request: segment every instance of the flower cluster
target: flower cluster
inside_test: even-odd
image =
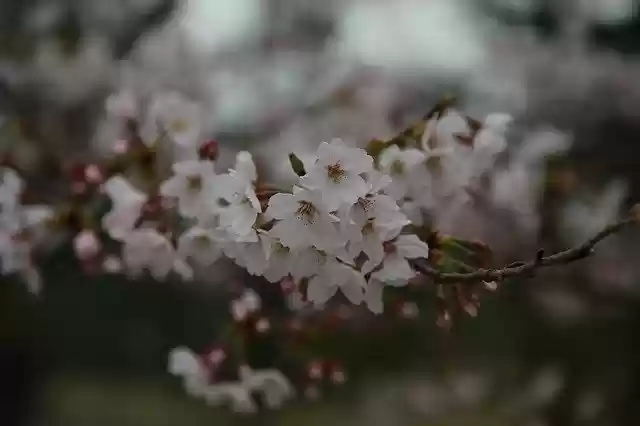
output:
[[[186,391],[192,396],[203,399],[212,406],[227,405],[235,412],[246,413],[253,413],[259,410],[254,397],[256,393],[260,394],[265,406],[269,408],[279,408],[284,403],[295,396],[295,390],[287,378],[280,371],[273,369],[265,369],[255,370],[247,365],[242,365],[238,368],[236,380],[222,381],[211,383],[210,376],[225,359],[225,353],[219,349],[213,349],[203,356],[195,354],[187,348],[181,347],[171,351],[169,358],[169,370],[171,374],[182,378]]]
[[[435,204],[458,202],[468,196],[468,189],[493,163],[496,156],[507,147],[503,135],[508,116],[491,115],[481,124],[455,112],[437,114],[424,122],[419,137],[377,143],[377,152],[351,147],[339,139],[321,143],[313,160],[305,164],[292,154],[292,165],[300,177],[292,188],[285,190],[274,188],[262,182],[250,152],[237,153],[235,167],[224,173],[215,173],[216,150],[212,142],[194,146],[192,158],[173,164],[171,177],[159,185],[156,195],[147,195],[137,190],[121,175],[112,176],[103,186],[113,203],[113,209],[103,219],[104,228],[112,238],[123,242],[123,259],[131,272],[148,269],[155,278],[162,278],[174,270],[186,279],[193,276],[193,268],[209,266],[224,255],[254,275],[259,275],[274,283],[291,278],[298,292],[304,291],[303,299],[321,307],[339,291],[354,304],[366,303],[376,314],[383,310],[382,293],[385,285],[402,286],[415,276],[412,260],[429,258],[429,247],[409,227],[424,225],[424,213]],[[180,226],[174,226],[177,214]]]
[[[23,205],[22,198],[25,183],[14,169],[7,167],[0,167],[0,250],[1,270],[3,275],[18,274],[25,282],[32,293],[38,293],[41,288],[41,278],[32,258],[32,252],[37,241],[41,239],[41,226],[53,217],[53,210],[46,206],[40,205]]]

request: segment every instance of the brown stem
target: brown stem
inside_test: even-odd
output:
[[[544,267],[567,264],[589,257],[594,251],[595,246],[600,242],[610,236],[620,232],[628,226],[639,223],[638,217],[633,216],[607,226],[590,239],[581,245],[545,257],[541,250],[533,260],[526,262],[516,262],[499,269],[480,269],[467,273],[442,273],[430,266],[425,259],[418,260],[415,264],[420,272],[440,283],[471,283],[485,281],[501,281],[510,277],[531,275],[538,269]]]

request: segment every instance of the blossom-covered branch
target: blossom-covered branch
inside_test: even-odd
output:
[[[287,155],[295,181],[286,185],[267,182],[248,151],[237,152],[233,168],[220,172],[218,142],[205,137],[203,112],[198,103],[176,92],[160,93],[147,100],[125,90],[107,99],[105,120],[111,123],[114,136],[112,155],[103,162],[80,164],[70,171],[69,198],[53,209],[22,205],[22,180],[11,166],[0,169],[0,250],[3,273],[22,275],[35,291],[39,282],[32,256],[35,226],[42,222],[53,224],[69,236],[79,262],[88,271],[123,272],[134,278],[146,274],[159,281],[173,276],[186,281],[212,276],[198,272],[217,266],[224,256],[248,273],[283,291],[290,308],[282,318],[272,318],[258,295],[248,289],[231,304],[233,343],[218,342],[222,345],[196,352],[182,345],[169,354],[169,372],[183,379],[187,392],[214,405],[229,404],[236,411],[255,412],[260,404],[252,396],[260,392],[267,407],[277,407],[295,395],[295,387],[278,369],[251,366],[245,352],[253,334],[266,335],[272,330],[292,330],[300,307],[327,313],[335,301],[364,307],[379,316],[388,311],[390,296],[407,289],[423,274],[434,280],[423,288],[436,294],[439,326],[450,327],[454,311],[476,316],[481,292],[508,277],[530,274],[541,267],[569,263],[588,256],[599,241],[635,222],[635,217],[612,225],[581,246],[549,256],[540,251],[534,261],[514,263],[502,269],[489,269],[490,251],[486,245],[452,236],[440,239],[444,221],[477,202],[479,193],[498,205],[525,215],[536,210],[529,198],[542,177],[537,168],[546,155],[564,152],[569,145],[555,134],[524,142],[519,149],[508,149],[507,131],[513,119],[505,114],[491,114],[479,121],[455,109],[451,97],[440,102],[418,121],[387,140],[370,140],[363,149],[338,138],[320,142],[315,152],[302,160],[294,152]],[[342,383],[347,376],[338,361],[303,360],[309,364],[304,390],[315,393],[325,377],[332,384]],[[414,316],[418,305],[403,304],[401,315]],[[235,371],[229,379],[217,376],[223,364]]]

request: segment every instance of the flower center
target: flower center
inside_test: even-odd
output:
[[[186,131],[189,127],[189,121],[183,118],[176,118],[176,119],[170,121],[169,127],[171,131],[178,133]]]
[[[328,176],[330,180],[337,184],[346,179],[346,171],[341,167],[339,161],[334,164],[326,166]]]
[[[405,165],[402,161],[398,160],[394,160],[396,161],[393,161],[390,167],[390,174],[395,175],[401,175],[405,173]]]
[[[370,198],[359,198],[357,202],[358,206],[359,206],[366,212],[370,211],[373,208],[375,204],[375,200],[374,200]]]
[[[304,220],[310,223],[314,223],[314,216],[317,210],[313,204],[307,201],[300,201],[298,209],[296,211],[296,215],[299,220]]]
[[[202,180],[201,176],[195,175],[187,177],[187,186],[189,190],[196,192],[201,190],[203,185],[202,184]]]
[[[373,233],[374,231],[374,220],[371,218],[367,220],[367,221],[363,227],[362,229],[362,233],[363,235],[367,235]]]

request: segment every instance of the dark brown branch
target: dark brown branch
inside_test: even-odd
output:
[[[595,246],[600,242],[610,236],[620,232],[629,226],[640,222],[633,212],[631,217],[612,224],[606,227],[586,242],[579,246],[559,252],[549,256],[545,256],[542,250],[538,251],[535,259],[527,262],[516,262],[499,269],[480,269],[467,273],[441,273],[429,265],[425,259],[416,262],[417,269],[422,273],[440,283],[464,283],[501,281],[509,277],[524,276],[531,276],[539,268],[551,266],[568,264],[589,257],[594,251]]]

